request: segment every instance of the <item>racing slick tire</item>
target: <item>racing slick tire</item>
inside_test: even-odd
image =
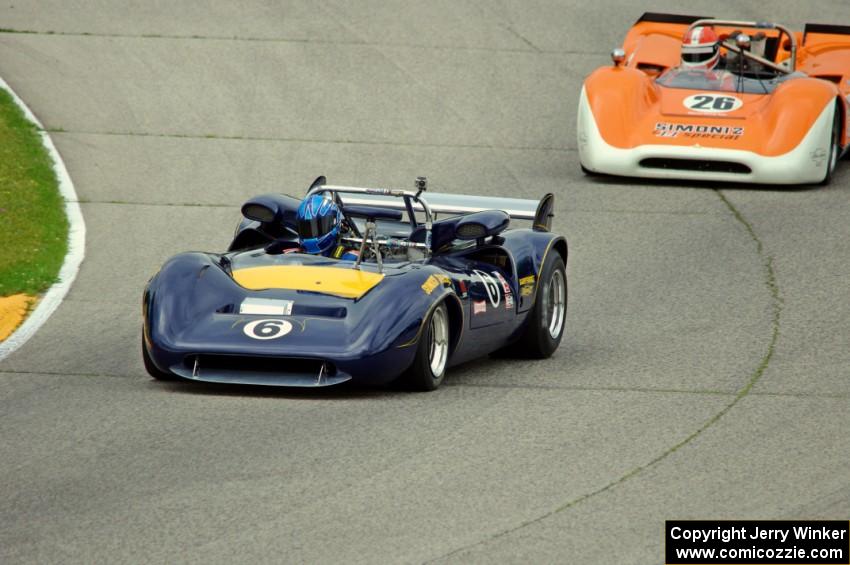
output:
[[[432,391],[439,387],[444,379],[449,352],[450,336],[448,310],[444,302],[441,302],[431,313],[424,325],[423,333],[420,337],[415,358],[406,375],[405,382],[412,389],[418,391]]]
[[[540,272],[536,299],[529,316],[525,332],[516,345],[515,350],[529,357],[541,359],[550,357],[559,346],[564,332],[567,307],[567,281],[564,262],[559,253],[553,253],[547,255],[545,262]]]
[[[169,373],[162,371],[158,368],[156,366],[151,359],[144,342],[144,338],[143,336],[141,345],[142,351],[143,363],[146,370],[150,376],[157,380],[172,381],[177,380],[177,377]]]
[[[841,129],[841,111],[836,103],[834,114],[833,127],[831,131],[831,137],[829,147],[829,153],[826,165],[827,169],[824,179],[820,183],[821,186],[826,186],[831,182],[834,171],[835,170],[842,151],[840,143]]]

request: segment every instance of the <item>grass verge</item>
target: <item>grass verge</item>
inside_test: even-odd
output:
[[[0,297],[20,294],[36,295],[44,291],[55,282],[67,251],[68,239],[68,223],[51,160],[41,141],[37,127],[27,120],[7,91],[0,89],[0,243]]]

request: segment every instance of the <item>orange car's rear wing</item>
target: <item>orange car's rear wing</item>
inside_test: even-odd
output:
[[[709,18],[706,16],[698,16],[684,15],[649,12],[645,12],[635,23],[635,25],[642,22],[664,23],[689,25],[695,21]]]
[[[846,43],[850,47],[850,26],[846,26],[829,24],[815,24],[807,23],[804,28],[802,42],[804,46],[809,47],[813,45],[827,43]]]
[[[847,96],[850,91],[848,80],[850,80],[850,26],[827,24],[809,24],[805,26],[802,36],[803,50],[805,57],[801,70],[813,77],[833,82],[840,88],[843,95]]]

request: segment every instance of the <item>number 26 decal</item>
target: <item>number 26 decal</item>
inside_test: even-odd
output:
[[[704,93],[690,96],[685,99],[683,103],[686,108],[694,111],[706,113],[722,113],[734,111],[738,109],[743,105],[743,101],[739,98],[732,96]]]

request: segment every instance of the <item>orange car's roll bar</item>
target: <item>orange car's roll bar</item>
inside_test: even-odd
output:
[[[795,36],[792,31],[783,25],[774,23],[745,21],[710,19],[699,19],[690,24],[688,31],[689,34],[696,26],[723,26],[747,28],[762,29],[775,29],[780,31],[780,39],[783,34],[788,35],[790,42],[790,56],[788,68],[755,54],[749,52],[745,52],[734,44],[724,41],[723,46],[727,49],[745,56],[755,61],[782,73],[789,74],[795,71],[796,67],[797,42]]]

